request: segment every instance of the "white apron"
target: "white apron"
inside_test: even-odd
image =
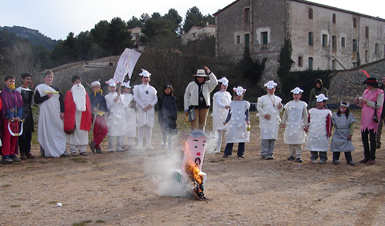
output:
[[[107,107],[110,111],[106,119],[108,127],[108,136],[122,136],[126,134],[125,123],[125,115],[124,102],[122,96],[122,94],[117,102],[113,100],[118,96],[117,92],[113,92],[115,93],[110,93],[105,96]]]
[[[60,107],[59,94],[53,94],[52,97],[40,104],[40,108],[38,126],[38,141],[45,152],[45,157],[59,157],[65,152],[66,148],[66,136],[64,132],[64,127],[63,122],[60,117]],[[39,84],[35,90],[39,93],[41,97],[46,96],[45,91],[56,92],[56,90],[49,86],[45,84]]]
[[[331,111],[327,109],[319,109],[313,108],[309,110],[310,118],[309,132],[308,135],[305,149],[311,151],[320,151],[324,152],[328,151],[328,138],[326,132],[326,119],[329,114],[331,117]]]
[[[281,120],[280,115],[280,111],[277,107],[278,103],[280,103],[282,99],[274,95],[268,96],[270,95],[265,95],[257,99],[259,100],[258,101],[257,106],[258,109],[260,121],[260,135],[261,139],[277,139],[278,137],[278,133],[279,127]],[[269,120],[265,119],[264,115],[266,114],[266,113],[270,115],[270,119]],[[269,98],[271,97],[272,99]]]
[[[125,94],[123,95],[125,107],[125,119],[126,125],[125,125],[127,133],[126,133],[128,137],[136,137],[137,128],[137,124],[135,108],[130,107],[130,105],[134,98],[132,94]]]
[[[284,143],[287,144],[304,144],[306,135],[304,129],[304,120],[309,120],[307,119],[303,119],[303,110],[307,108],[307,104],[305,102],[301,101],[290,101],[290,102],[286,104],[284,108],[286,112],[287,116],[286,126],[284,134]]]
[[[219,91],[214,94],[213,99],[213,110],[212,114],[213,120],[213,129],[214,131],[219,130],[226,130],[229,124],[223,125],[224,120],[225,121],[228,114],[228,109],[223,108],[226,106],[231,104],[231,96],[229,92],[225,91]]]
[[[134,88],[134,99],[137,105],[137,115],[136,113],[138,127],[148,126],[152,128],[154,124],[154,114],[155,112],[154,107],[158,100],[156,95],[157,93],[154,87],[147,85],[142,84],[140,85],[136,85]],[[150,104],[153,106],[150,110],[144,111],[143,110],[143,109]]]
[[[250,108],[250,103],[247,101],[241,100],[243,101],[232,101],[230,105],[231,107],[231,118],[228,124],[229,124],[226,135],[226,143],[238,143],[249,142],[250,135],[250,131],[247,131],[246,115],[245,114],[246,110]]]

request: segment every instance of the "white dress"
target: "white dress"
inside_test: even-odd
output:
[[[60,107],[59,94],[53,93],[52,97],[40,104],[40,108],[38,126],[38,141],[45,152],[45,157],[59,157],[65,152],[66,148],[66,136],[64,132],[64,125],[62,120],[60,117]],[[49,86],[45,84],[40,84],[35,89],[40,95],[42,97],[48,95],[44,92],[56,92],[56,90]]]
[[[136,137],[137,125],[135,108],[131,107],[130,105],[134,99],[134,98],[132,94],[124,94],[123,96],[124,100],[125,110],[125,120],[126,124],[125,125],[127,133],[126,133],[128,137]]]
[[[289,102],[284,106],[286,118],[286,128],[284,134],[284,143],[287,144],[304,144],[305,142],[306,135],[304,129],[305,124],[305,120],[308,120],[307,116],[307,112],[304,116],[304,110],[306,113],[307,105],[305,102],[301,101],[294,101],[294,100]]]
[[[225,91],[217,91],[213,96],[213,110],[212,114],[213,120],[213,129],[214,131],[219,130],[226,130],[229,124],[223,125],[224,120],[225,121],[228,114],[228,109],[225,109],[225,106],[229,106],[231,102],[231,96],[229,92]]]
[[[231,118],[228,124],[229,124],[226,135],[226,143],[238,143],[249,142],[250,135],[250,131],[247,131],[246,117],[245,112],[249,109],[250,105],[251,104],[247,101],[241,100],[243,101],[232,101],[230,105],[231,109]]]
[[[148,84],[147,85],[143,84],[142,84],[134,86],[134,87],[133,93],[134,91],[134,99],[136,103],[137,109],[137,115],[136,113],[137,119],[138,127],[148,126],[152,128],[154,124],[154,107],[158,101],[156,89]],[[144,111],[142,110],[150,104],[153,106],[150,110]]]
[[[326,119],[329,114],[331,118],[331,111],[327,109],[319,109],[313,108],[309,110],[310,118],[309,132],[308,135],[305,149],[311,151],[317,151],[326,152],[328,149],[328,138],[326,132]]]
[[[108,127],[108,136],[122,136],[126,133],[125,120],[125,111],[124,104],[123,95],[121,95],[116,103],[114,100],[118,95],[117,91],[113,93],[110,93],[105,96],[106,103],[109,110],[110,111],[106,119]]]
[[[258,98],[257,107],[258,113],[259,111],[260,127],[260,135],[261,139],[277,139],[278,137],[278,133],[280,122],[281,122],[280,113],[283,109],[284,108],[278,109],[278,103],[281,103],[281,98],[277,96],[273,95],[265,95],[263,96]],[[271,115],[269,120],[268,120],[264,117],[267,114]]]

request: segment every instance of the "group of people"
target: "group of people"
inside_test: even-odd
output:
[[[309,101],[311,108],[301,99],[303,90],[298,87],[291,90],[293,100],[283,105],[280,98],[275,95],[277,83],[271,80],[264,84],[267,94],[258,98],[257,107],[260,126],[260,154],[262,159],[273,160],[274,146],[278,136],[279,127],[285,128],[284,135],[284,143],[289,145],[289,160],[301,163],[303,162],[302,155],[303,147],[311,153],[310,162],[316,164],[319,157],[319,164],[325,164],[327,160],[327,153],[330,149],[333,154],[333,164],[339,164],[340,155],[343,151],[348,165],[355,165],[351,153],[354,149],[352,138],[356,120],[349,110],[349,102],[341,101],[337,111],[333,113],[327,108],[326,104],[328,91],[322,86],[322,80],[317,79]],[[226,91],[229,81],[225,78],[219,79],[220,89],[213,97],[213,127],[217,134],[216,152],[221,152],[222,134],[226,133],[226,144],[223,157],[226,158],[232,154],[233,143],[239,143],[237,157],[244,158],[245,142],[249,142],[250,130],[249,110],[250,103],[242,100],[244,94],[246,90],[241,87],[234,88],[234,100],[231,102],[231,95]],[[381,131],[382,125],[378,123],[383,122],[385,114],[381,112],[384,100],[383,91],[378,88],[377,78],[371,77],[364,81],[367,87],[362,95],[356,97],[356,104],[362,108],[361,125],[361,136],[364,149],[364,158],[358,162],[370,165],[375,164],[376,143],[379,147],[380,134],[376,139],[377,130]],[[283,109],[284,111],[282,121],[280,116]],[[331,142],[329,147],[329,137],[331,137]],[[332,136],[332,127],[335,131]]]
[[[87,144],[93,153],[102,153],[101,142],[108,135],[108,152],[125,151],[132,147],[139,149],[152,149],[152,129],[154,125],[155,106],[158,102],[158,120],[163,133],[163,147],[172,147],[172,138],[177,132],[177,107],[171,84],[165,84],[161,98],[157,96],[157,90],[149,84],[151,74],[145,69],[140,74],[141,84],[134,86],[132,93],[129,81],[121,84],[111,79],[107,81],[109,93],[104,96],[99,80],[91,83],[92,92],[88,94],[79,76],[72,76],[72,88],[63,96],[58,87],[52,86],[54,73],[48,70],[43,73],[44,83],[37,86],[33,92],[32,75],[25,73],[21,75],[22,85],[16,89],[14,76],[4,77],[4,88],[1,93],[2,131],[2,161],[8,163],[21,161],[16,154],[19,145],[21,159],[34,158],[31,152],[31,140],[34,129],[32,110],[33,100],[40,108],[37,136],[41,155],[45,157],[62,157],[78,155],[87,156]],[[310,107],[301,99],[303,90],[297,87],[291,91],[293,100],[284,105],[281,98],[275,95],[277,83],[272,80],[264,84],[267,94],[258,98],[257,106],[260,128],[260,155],[263,160],[274,160],[274,149],[280,127],[284,128],[284,143],[289,145],[289,160],[301,163],[303,146],[311,152],[311,162],[323,164],[327,161],[327,152],[329,148],[329,136],[331,140],[330,150],[333,154],[333,164],[339,164],[340,153],[344,152],[347,164],[355,165],[351,153],[354,149],[351,138],[356,120],[349,110],[349,103],[342,100],[336,112],[332,113],[326,106],[327,90],[322,87],[322,80],[317,80],[315,88],[311,92]],[[225,145],[223,157],[231,156],[234,143],[238,143],[238,157],[245,158],[245,143],[249,142],[251,129],[249,109],[251,104],[243,99],[246,89],[240,86],[233,88],[233,97],[227,90],[229,83],[228,79],[224,77],[218,80],[206,65],[203,69],[198,69],[193,81],[186,87],[184,97],[184,107],[187,121],[191,122],[191,130],[205,130],[209,110],[211,103],[210,93],[218,86],[219,90],[213,96],[213,129],[216,133],[216,153],[221,151],[222,138],[225,134]],[[359,162],[371,165],[375,163],[376,136],[379,125],[384,119],[381,112],[384,99],[383,91],[379,89],[377,79],[371,76],[364,82],[368,87],[361,96],[356,96],[356,103],[362,108],[361,133],[364,150],[364,159]],[[93,128],[93,138],[89,141],[89,131]],[[280,116],[284,109],[282,121]],[[69,154],[67,150],[67,143],[69,147]]]

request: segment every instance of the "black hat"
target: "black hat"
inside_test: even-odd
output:
[[[362,83],[365,84],[372,86],[376,88],[378,88],[378,83],[379,85],[377,78],[375,77],[370,77],[368,78]]]

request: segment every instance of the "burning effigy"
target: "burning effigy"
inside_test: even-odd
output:
[[[178,182],[182,186],[188,186],[192,187],[192,193],[197,199],[201,200],[205,200],[204,191],[205,186],[207,177],[207,174],[201,171],[203,163],[206,148],[207,136],[204,131],[196,130],[191,133],[187,138],[185,142],[183,151],[184,153],[181,169],[176,169],[173,175],[174,180]]]

